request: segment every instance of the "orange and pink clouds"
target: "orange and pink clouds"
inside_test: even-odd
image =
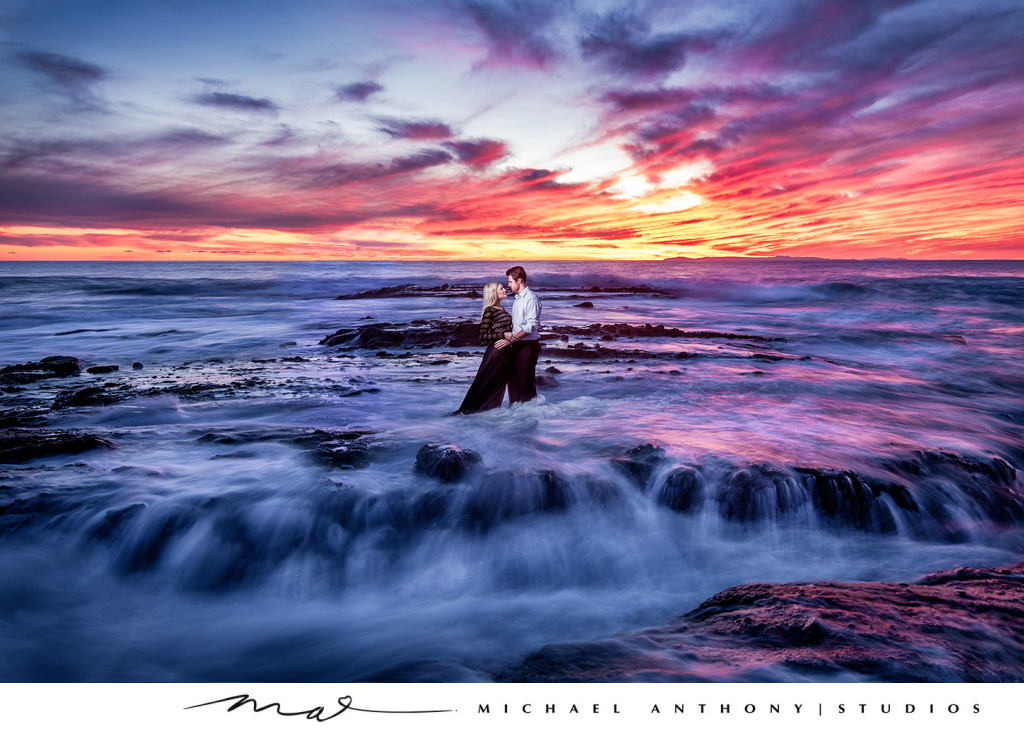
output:
[[[1024,50],[1024,6],[1009,0],[890,0],[886,1],[782,0],[776,3],[603,3],[520,0],[412,5],[398,1],[347,5],[309,0],[289,9],[232,9],[223,3],[121,3],[91,2],[88,13],[69,0],[26,3],[5,21],[5,135],[0,142],[0,236],[5,259],[374,258],[627,258],[780,254],[837,257],[1018,258],[1024,254],[1020,202],[1024,197]],[[186,54],[177,45],[184,32],[195,41]]]

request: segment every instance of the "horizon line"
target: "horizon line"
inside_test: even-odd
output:
[[[128,263],[273,263],[299,263],[303,262],[318,263],[338,262],[387,263],[393,264],[408,263],[475,262],[584,262],[591,263],[614,262],[655,262],[720,260],[737,261],[787,260],[794,261],[851,262],[1024,262],[1024,257],[1016,258],[931,258],[887,257],[865,258],[779,255],[724,255],[720,256],[692,257],[678,256],[658,258],[591,258],[585,259],[563,258],[447,258],[412,259],[347,258],[312,259],[308,258],[275,258],[269,259],[243,258],[137,259],[0,259],[0,264],[11,263],[105,263],[109,264]]]

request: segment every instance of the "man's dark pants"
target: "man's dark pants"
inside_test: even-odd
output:
[[[531,400],[537,396],[536,385],[536,368],[540,351],[540,340],[515,341],[510,347],[512,351],[509,367],[510,371],[508,384],[509,404]]]

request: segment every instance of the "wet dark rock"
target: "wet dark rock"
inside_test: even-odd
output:
[[[970,500],[984,517],[995,522],[1014,523],[1024,520],[1024,497],[1017,488],[1017,470],[1006,461],[998,456],[972,456],[937,450],[917,451],[905,457],[885,459],[881,464],[891,472],[909,477],[914,487],[914,500],[923,513],[949,523],[950,530],[955,531],[958,521],[952,507],[954,499],[950,491]]]
[[[353,397],[362,395],[366,393],[379,392],[379,388],[372,388],[370,389],[358,389],[348,390],[340,393],[336,396],[343,397]]]
[[[647,285],[636,285],[638,286],[604,287],[594,286],[585,289],[581,289],[582,292],[595,293],[618,294],[668,295],[666,291]]]
[[[140,370],[144,368],[144,364],[141,362],[137,361],[132,364],[132,368],[136,370]]]
[[[390,286],[337,296],[338,300],[348,300],[370,298],[438,297],[450,297],[481,298],[478,284],[444,284],[436,286],[425,286],[408,283],[399,285]],[[665,291],[645,285],[622,287],[558,288],[564,293],[567,289],[571,292],[597,294],[663,296],[668,295]],[[583,296],[570,294],[569,298],[578,298]]]
[[[675,469],[666,477],[665,481],[657,492],[656,499],[658,503],[676,512],[688,513],[699,507],[702,501],[705,481],[700,472],[694,467],[684,466]]]
[[[666,459],[664,449],[648,443],[627,450],[624,457],[611,459],[611,464],[634,483],[637,487],[642,489],[646,488],[654,472]]]
[[[556,367],[552,366],[549,367],[547,367],[544,371],[548,373],[555,374],[560,374],[563,372]]]
[[[507,469],[487,472],[465,495],[457,509],[461,514],[463,525],[472,530],[484,532],[501,523],[532,514],[565,511],[573,501],[567,484],[552,470]]]
[[[334,346],[341,346],[365,348],[379,348],[383,346],[394,346],[399,345],[403,342],[404,338],[401,332],[390,330],[381,325],[374,324],[350,329],[342,329],[321,341],[321,345]]]
[[[227,385],[208,383],[185,383],[165,387],[146,390],[139,392],[139,396],[151,397],[168,394],[187,400],[197,400],[215,393],[230,392],[235,383]]]
[[[10,429],[0,431],[0,463],[20,463],[36,458],[55,455],[76,454],[97,448],[114,449],[118,445],[113,441],[96,435],[74,430],[42,429]]]
[[[404,324],[378,323],[342,328],[321,340],[320,345],[346,350],[356,349],[421,348],[480,346],[478,339],[478,323],[474,321],[449,319],[429,320],[417,320]],[[649,324],[640,326],[629,324],[594,324],[587,326],[542,326],[541,341],[567,341],[571,337],[607,342],[620,339],[673,338],[698,339],[737,339],[743,341],[782,341],[786,339],[706,331],[690,331]],[[544,354],[574,358],[666,358],[661,354],[638,349],[626,350],[603,349],[599,344],[592,347],[585,342],[577,342],[568,350],[545,346]],[[698,355],[682,353],[675,358],[686,358]]]
[[[403,327],[390,324],[372,324],[346,329],[341,329],[320,341],[321,345],[346,349],[365,348],[377,349],[399,347],[415,347],[428,348],[444,346],[459,347],[479,345],[479,325],[471,321],[434,321]]]
[[[583,326],[560,326],[555,329],[557,333],[580,337],[600,338],[603,334],[618,338],[675,338],[698,339],[726,339],[744,341],[769,342],[786,342],[782,337],[767,337],[750,334],[739,334],[728,332],[706,331],[692,331],[669,327],[659,324],[598,324]]]
[[[572,307],[581,308],[595,308],[594,304],[590,301],[584,301],[575,305]]]
[[[921,539],[950,542],[967,541],[976,521],[1012,527],[1024,520],[1024,497],[1012,486],[1004,486],[990,476],[947,470],[936,478],[908,479],[906,486],[887,471],[872,475],[846,470],[802,466],[738,465],[712,459],[707,464],[677,467],[665,476],[653,493],[656,502],[674,511],[688,513],[712,509],[724,519],[743,524],[815,521],[846,529],[885,534],[898,532]],[[631,467],[625,459],[617,459],[620,469],[632,470],[635,484],[647,486],[641,469],[652,472],[659,464],[653,459]]]
[[[474,469],[482,464],[482,456],[474,451],[460,448],[452,444],[426,444],[420,448],[417,453],[414,470],[418,473],[435,478],[444,483],[453,483],[461,481]]]
[[[843,524],[864,530],[883,532],[893,532],[896,528],[896,522],[885,502],[879,500],[884,494],[899,509],[910,512],[918,511],[919,507],[906,487],[895,483],[868,479],[852,472],[804,467],[794,467],[795,472],[809,492],[811,501],[817,513],[821,516],[842,520]]]
[[[90,387],[81,389],[59,392],[52,405],[52,410],[57,410],[74,407],[110,404],[119,400],[118,396],[107,392],[103,387]]]
[[[918,476],[925,476],[940,473],[951,467],[968,474],[979,474],[1001,484],[1013,483],[1016,476],[1016,469],[1003,459],[997,456],[975,457],[954,453],[950,451],[932,450],[928,451],[916,451],[904,458],[895,458],[887,461],[886,465],[903,473]]]
[[[558,387],[558,382],[555,377],[546,375],[537,375],[535,378],[535,384],[538,389],[549,389]]]
[[[0,429],[23,427],[40,427],[45,426],[50,411],[48,406],[39,404],[17,406],[7,409],[0,410]],[[11,391],[16,388],[6,390]]]
[[[340,295],[335,299],[342,300],[348,300],[374,298],[416,297],[430,296],[476,298],[482,297],[478,291],[476,285],[452,285],[446,284],[439,286],[418,286],[410,283],[395,286],[391,286],[362,291],[357,293]]]
[[[343,439],[335,438],[324,441],[318,445],[316,451],[319,457],[335,468],[350,470],[365,468],[371,463],[371,449],[367,442],[358,438],[354,439]]]
[[[504,469],[489,471],[473,470],[458,488],[428,483],[413,492],[402,491],[384,494],[347,487],[340,488],[324,498],[326,505],[316,507],[316,515],[326,514],[349,532],[358,533],[370,529],[379,530],[390,548],[399,547],[423,529],[440,526],[483,534],[502,524],[533,515],[566,511],[579,502],[608,506],[622,504],[625,492],[613,482],[594,476],[582,476],[571,482],[553,470]]]
[[[364,468],[371,462],[375,451],[381,447],[383,441],[373,431],[351,430],[328,430],[312,428],[282,428],[274,430],[250,430],[207,432],[198,437],[199,442],[236,446],[266,442],[277,442],[295,445],[307,451],[310,456],[334,468],[350,470]]]
[[[808,501],[809,497],[806,492],[800,490],[790,476],[778,469],[761,463],[735,469],[726,476],[714,499],[718,503],[721,515],[728,519],[741,522],[754,521],[789,512]]]
[[[77,358],[68,356],[50,356],[39,361],[7,366],[0,369],[0,388],[6,387],[10,385],[22,385],[45,379],[78,376],[81,372],[81,363]]]
[[[518,666],[496,676],[502,682],[720,681],[821,680],[843,675],[867,681],[898,682],[1020,682],[1024,677],[1024,562],[1009,567],[988,569],[961,568],[927,575],[916,582],[753,584],[728,588],[670,624],[633,635],[583,644],[550,644]]]
[[[87,372],[91,374],[103,374],[120,370],[118,365],[97,365],[86,369]]]

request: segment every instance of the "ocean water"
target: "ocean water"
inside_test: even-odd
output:
[[[38,381],[0,395],[2,425],[86,431],[114,441],[118,447],[0,465],[0,681],[486,681],[546,644],[602,638],[668,622],[727,586],[752,582],[910,580],[936,569],[1016,563],[1024,554],[1024,376],[1024,262],[848,262],[776,259],[764,261],[524,262],[543,305],[544,344],[538,373],[553,379],[532,402],[473,416],[452,416],[474,375],[483,347],[410,338],[479,318],[480,300],[462,292],[503,276],[507,263],[0,263],[0,367],[66,354],[92,365],[119,365],[117,372]],[[479,453],[481,464],[451,484],[413,470],[425,444],[450,444]],[[319,342],[336,331],[370,326],[393,335],[384,346],[356,336],[330,347]],[[62,392],[101,386],[109,401],[52,409]],[[353,460],[331,460],[315,445],[327,437]],[[776,673],[780,681],[814,679],[796,671]]]

